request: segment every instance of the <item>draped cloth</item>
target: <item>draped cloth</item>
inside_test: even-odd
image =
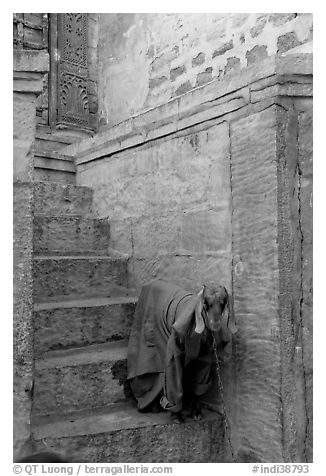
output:
[[[208,389],[211,382],[211,370],[214,362],[213,343],[213,338],[210,331],[205,328],[201,334],[195,333],[195,308],[198,301],[198,296],[188,292],[173,284],[160,280],[155,280],[143,287],[137,304],[128,346],[128,378],[132,390],[138,404],[138,409],[146,411],[147,407],[159,397],[163,408],[173,412],[181,411],[183,397],[188,391],[196,395],[203,395]]]

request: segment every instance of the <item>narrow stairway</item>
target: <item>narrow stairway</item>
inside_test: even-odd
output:
[[[86,187],[50,182],[35,182],[34,241],[34,339],[35,369],[32,422],[35,450],[54,450],[77,462],[208,462],[221,461],[223,442],[223,422],[220,416],[207,410],[201,422],[188,421],[183,425],[174,425],[168,413],[145,414],[137,412],[126,378],[127,373],[126,364],[127,342],[137,300],[128,284],[128,264],[125,258],[112,257],[108,254],[110,233],[108,220],[96,218],[92,210],[92,190]]]

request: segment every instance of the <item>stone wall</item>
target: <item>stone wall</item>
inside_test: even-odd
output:
[[[100,216],[109,214],[112,232],[110,242],[113,249],[130,257],[130,275],[131,285],[139,289],[142,284],[155,276],[173,278],[185,286],[197,288],[210,279],[219,281],[230,287],[231,246],[230,211],[229,145],[228,128],[225,123],[201,131],[191,130],[167,140],[161,139],[150,145],[114,155],[108,159],[104,159],[94,167],[86,168],[80,172],[80,182],[86,181],[95,191],[95,198]]]
[[[41,50],[48,51],[49,43],[49,23],[48,14],[44,13],[13,13],[13,44],[15,49],[34,50]],[[45,74],[43,80],[43,90],[37,99],[36,109],[37,123],[41,126],[48,125],[48,91],[48,74]]]
[[[164,277],[175,281],[190,289],[197,289],[205,280],[213,279],[226,285],[232,294],[235,317],[239,330],[233,341],[232,359],[223,365],[221,371],[223,391],[221,404],[227,415],[225,461],[251,462],[312,461],[312,270],[311,203],[312,181],[311,161],[312,67],[310,55],[292,56],[281,55],[244,69],[241,74],[212,82],[97,135],[67,149],[76,156],[78,184],[94,187],[95,205],[100,217],[110,216],[112,251],[129,258],[130,287],[138,290],[143,283],[154,277]]]
[[[13,130],[14,134],[13,189],[13,331],[13,371],[14,415],[13,419],[14,433],[14,459],[31,450],[30,433],[30,416],[32,403],[33,387],[33,292],[32,265],[33,241],[33,152],[35,136],[37,96],[43,91],[43,76],[48,70],[48,55],[44,51],[18,50],[14,52],[14,63]]]
[[[52,70],[57,67],[54,60],[55,52],[55,47],[50,45],[50,36],[54,34],[51,30],[51,20],[50,15],[55,16],[58,14],[36,13],[13,13],[13,43],[14,49],[21,50],[29,50],[43,51],[49,54],[52,47]],[[89,13],[88,18],[87,41],[88,45],[87,49],[88,61],[88,79],[87,88],[89,111],[90,128],[96,130],[98,123],[98,119],[97,115],[98,109],[98,53],[99,13]],[[37,99],[36,108],[37,124],[39,130],[47,131],[50,124],[49,111],[50,91],[48,74],[44,74],[43,81],[43,90]]]
[[[188,13],[114,13],[100,15],[99,51],[99,123],[101,128],[118,123],[139,112],[166,102],[172,98],[215,79],[249,66],[277,53],[282,53],[312,40],[312,14],[298,13],[214,13],[207,14]]]

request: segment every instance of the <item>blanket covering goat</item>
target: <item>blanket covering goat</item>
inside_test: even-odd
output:
[[[160,398],[162,407],[174,413],[182,409],[184,396],[188,391],[197,396],[204,395],[210,386],[212,374],[212,366],[215,362],[212,333],[206,328],[199,334],[195,332],[195,307],[198,300],[197,295],[184,290],[174,284],[159,280],[155,280],[143,287],[137,305],[128,345],[128,379],[140,411],[146,411],[154,401]],[[224,329],[224,334],[230,334]],[[229,341],[228,335],[224,340]]]

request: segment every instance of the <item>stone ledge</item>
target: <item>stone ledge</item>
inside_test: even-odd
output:
[[[139,413],[134,407],[129,405],[114,410],[108,409],[97,413],[96,409],[79,416],[68,415],[64,418],[58,419],[50,418],[42,423],[34,422],[33,433],[35,449],[40,451],[45,449],[55,451],[61,454],[69,455],[70,460],[77,462],[120,463],[132,462],[151,463],[228,462],[229,458],[225,438],[224,424],[222,415],[204,409],[202,421],[186,420],[186,424],[178,425],[172,424],[172,419],[167,412],[152,414]]]
[[[14,50],[13,59],[13,92],[32,93],[36,95],[41,94],[43,90],[43,75],[49,71],[49,54],[43,51],[25,50]]]
[[[49,54],[43,51],[27,50],[14,50],[13,55],[13,70],[16,71],[33,72],[44,73],[49,71]]]
[[[206,121],[220,117],[242,108],[253,102],[270,97],[298,95],[311,95],[312,73],[312,54],[288,55],[277,55],[262,62],[242,70],[240,74],[226,76],[221,80],[215,80],[171,100],[164,104],[148,110],[121,123],[99,133],[95,136],[64,148],[65,154],[70,154],[75,157],[77,165],[106,157],[120,151],[146,143]],[[276,86],[265,95],[262,90]],[[295,83],[294,89],[290,86]]]
[[[72,418],[62,418],[53,416],[45,417],[34,416],[33,420],[34,424],[34,439],[39,440],[46,438],[65,438],[79,436],[85,436],[107,432],[135,429],[146,427],[172,425],[175,429],[169,412],[151,413],[142,413],[137,411],[135,407],[129,404],[109,406],[101,411],[91,410],[80,412],[81,415],[72,416]],[[221,415],[205,409],[203,421],[210,420],[222,420]],[[187,419],[186,425],[192,425],[201,426],[200,422],[198,423],[193,420]]]

